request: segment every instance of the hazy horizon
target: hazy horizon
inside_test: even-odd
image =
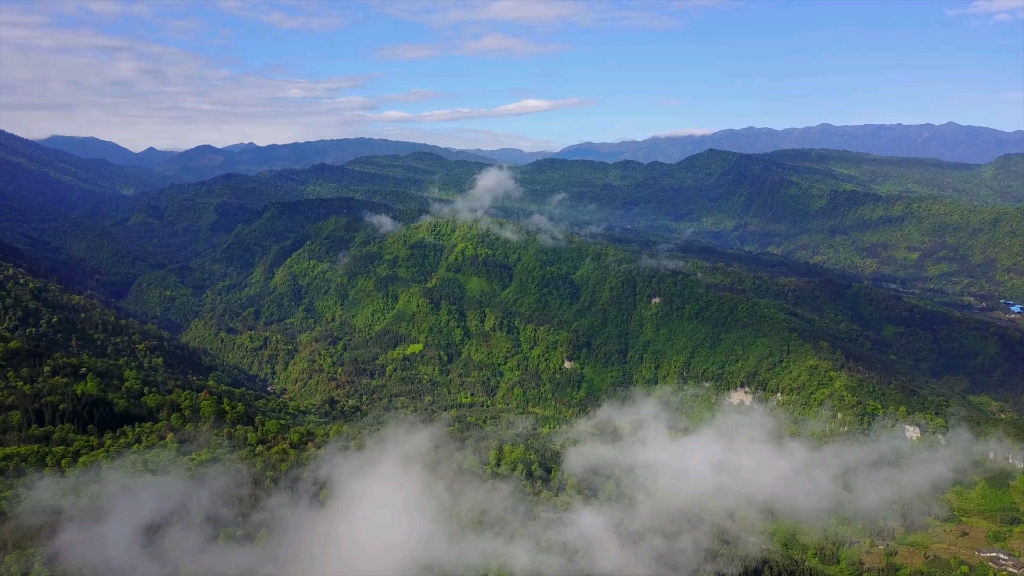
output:
[[[540,149],[518,148],[511,146],[504,146],[493,148],[461,148],[453,146],[445,146],[424,140],[406,140],[410,142],[471,151],[477,150],[518,149],[526,153],[547,152],[556,153],[560,150],[573,145],[590,143],[601,144],[611,143],[638,142],[653,138],[679,138],[708,136],[718,132],[730,130],[765,129],[780,131],[792,129],[802,129],[828,125],[839,127],[845,126],[898,125],[910,126],[921,125],[929,125],[939,126],[951,123],[967,127],[984,128],[996,130],[1007,133],[1021,132],[1023,129],[1009,131],[987,126],[978,126],[961,124],[951,121],[940,123],[928,123],[907,125],[898,123],[888,124],[876,124],[840,125],[824,122],[813,125],[778,128],[759,126],[730,127],[713,130],[706,130],[688,134],[676,133],[655,134],[644,138],[625,138],[603,142],[583,141],[570,143],[566,145],[551,149]],[[203,143],[187,148],[159,148],[147,145],[139,147],[126,146],[119,142],[104,139],[91,134],[76,134],[57,133],[30,139],[41,141],[51,137],[92,138],[112,142],[137,153],[150,148],[156,148],[162,151],[173,152],[180,152],[203,145],[213,145],[208,143]],[[357,138],[377,138],[400,141],[392,138],[384,138],[377,136],[345,136],[320,138],[313,140],[306,140],[270,142],[237,141],[216,146],[222,148],[239,144],[253,144],[260,146],[280,145],[325,140],[335,140]]]

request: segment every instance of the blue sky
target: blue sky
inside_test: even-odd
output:
[[[580,141],[608,141],[749,126],[784,127],[829,124],[956,122],[1013,130],[1024,128],[1024,0],[845,2],[694,1],[690,2],[548,2],[501,0],[494,2],[359,1],[217,2],[51,2],[0,2],[0,127],[31,138],[60,133],[107,138],[137,150],[150,145],[176,150],[204,143],[220,145],[249,140],[262,144],[354,136],[386,137],[462,147],[557,148]]]

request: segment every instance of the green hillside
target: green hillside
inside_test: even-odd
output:
[[[572,240],[560,246],[504,240],[473,225],[439,221],[417,224],[382,238],[363,222],[360,214],[337,210],[306,221],[290,219],[287,226],[268,227],[276,212],[236,231],[219,252],[184,269],[157,272],[139,279],[126,302],[134,311],[154,319],[170,318],[190,342],[308,402],[329,402],[363,412],[393,405],[418,405],[425,396],[441,412],[458,406],[492,410],[538,410],[556,420],[581,414],[616,390],[667,383],[712,381],[726,389],[745,385],[772,395],[778,393],[797,410],[810,413],[826,402],[862,424],[871,420],[868,404],[916,406],[927,413],[949,409],[950,389],[1014,399],[1024,393],[1024,370],[1011,359],[1024,352],[1024,336],[1018,331],[831,277],[806,278],[795,272],[759,273],[742,263],[718,264],[679,254],[668,269],[646,264],[651,257],[618,247]],[[293,209],[308,216],[320,202],[307,201]]]
[[[180,321],[192,316],[183,345],[170,335],[126,319],[91,298],[74,295],[5,263],[0,325],[1,455],[4,474],[0,529],[5,571],[46,574],[40,548],[50,528],[14,515],[25,473],[43,469],[57,475],[129,455],[148,470],[177,465],[195,469],[238,455],[253,473],[250,501],[257,505],[332,439],[342,440],[381,412],[416,412],[447,421],[453,434],[471,438],[481,429],[496,430],[474,466],[484,477],[516,479],[541,499],[562,498],[568,502],[605,497],[557,473],[561,451],[557,430],[606,398],[660,383],[691,388],[711,397],[743,383],[768,400],[777,393],[786,411],[814,416],[827,405],[830,421],[856,430],[893,419],[943,434],[949,422],[966,421],[978,430],[998,428],[1024,439],[1024,424],[1018,416],[962,396],[964,391],[1001,393],[995,382],[1021,382],[1020,374],[1007,372],[1024,346],[1019,333],[826,276],[799,278],[750,271],[761,263],[724,265],[677,254],[659,257],[660,268],[621,248],[575,242],[558,249],[535,242],[513,243],[471,226],[435,220],[380,238],[358,218],[336,215],[297,234],[310,238],[286,258],[273,255],[281,246],[259,249],[252,264],[238,263],[250,276],[216,285],[201,298],[190,298],[171,272],[162,273],[163,288],[128,299],[131,305],[159,304],[173,292]],[[745,573],[870,574],[874,561],[865,548],[790,529],[774,536],[775,552]],[[1020,489],[986,478],[948,493],[957,515],[1006,539],[1017,538],[1013,523],[991,513],[1024,515],[1013,499]],[[220,533],[257,535],[261,529],[256,515],[250,520],[219,519]],[[497,433],[516,414],[534,416],[542,429]],[[947,520],[932,532],[907,534],[906,542],[932,542],[957,520]],[[964,562],[943,560],[929,574],[953,574]],[[271,395],[260,392],[262,380],[280,388]],[[900,566],[892,556],[879,568]]]
[[[259,382],[178,341],[177,337],[128,319],[91,298],[70,293],[9,263],[0,262],[0,421],[0,469],[5,478],[16,478],[36,469],[67,470],[95,461],[111,458],[130,448],[188,443],[214,430],[231,440],[232,434],[249,428],[259,435],[259,424],[274,418],[297,425],[305,418],[286,403],[260,392]]]
[[[960,163],[924,158],[888,157],[834,150],[781,150],[767,154],[771,159],[798,166],[826,167],[839,175],[847,175],[857,182],[867,184],[877,193],[946,197],[981,204],[1015,206],[1024,204],[1024,187],[1020,184],[1024,179],[1024,154],[1007,154],[985,164]]]
[[[15,166],[0,181],[0,489],[0,543],[5,571],[21,574],[54,566],[41,550],[57,519],[29,522],[15,511],[33,474],[73,476],[92,464],[142,459],[141,467],[198,469],[221,462],[238,462],[247,472],[245,515],[217,520],[216,533],[258,541],[260,502],[281,490],[312,490],[321,503],[328,497],[308,474],[293,475],[332,441],[359,448],[363,436],[397,413],[439,423],[464,446],[468,474],[517,482],[532,500],[565,506],[615,497],[607,485],[587,486],[559,471],[566,444],[559,434],[609,400],[641,390],[683,390],[705,412],[740,387],[796,422],[814,421],[814,442],[867,437],[876,427],[915,426],[931,441],[960,424],[983,436],[1024,440],[1024,331],[1008,321],[949,309],[918,293],[880,290],[878,279],[988,296],[1022,291],[1022,205],[1004,205],[981,194],[1013,195],[1014,156],[979,167],[818,151],[788,151],[756,156],[710,151],[675,164],[544,160],[514,170],[522,195],[496,199],[489,218],[439,219],[443,206],[470,188],[485,165],[426,154],[358,158],[348,163],[249,175],[227,174],[201,182],[124,195],[87,166],[55,163],[17,140],[3,141],[4,162],[20,154],[45,170]],[[964,556],[939,547],[939,541],[1024,543],[1020,479],[979,469],[978,476],[947,493],[950,516],[889,526],[842,525],[819,535],[772,524],[772,552],[750,562],[747,573],[895,574],[901,564],[917,566],[927,574],[963,573]],[[883,551],[852,537],[889,542]]]

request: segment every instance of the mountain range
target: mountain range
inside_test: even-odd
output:
[[[582,159],[612,162],[623,160],[675,162],[709,149],[748,153],[759,153],[792,148],[822,148],[891,156],[932,158],[978,164],[988,162],[1004,154],[1024,152],[1024,130],[1006,132],[990,128],[950,124],[833,126],[829,124],[780,130],[753,127],[718,131],[711,134],[655,137],[640,141],[576,144],[554,152],[528,152],[514,148],[461,150],[419,143],[368,138],[348,138],[259,146],[251,142],[221,147],[202,145],[180,152],[163,151],[152,148],[136,153],[114,143],[91,137],[54,136],[39,141],[42,145],[62,150],[83,158],[104,159],[114,163],[151,168],[178,182],[197,181],[228,172],[256,173],[264,170],[307,167],[317,163],[343,163],[359,156],[429,152],[453,159],[512,164],[525,164],[544,158]]]
[[[156,573],[194,573],[195,542],[217,542],[228,550],[275,550],[278,525],[266,511],[284,492],[328,511],[345,491],[317,474],[319,458],[334,452],[371,455],[377,433],[390,421],[432,420],[459,451],[436,466],[501,487],[491,502],[522,492],[526,510],[634,507],[632,480],[572,469],[572,431],[606,426],[593,419],[636,397],[671,403],[684,427],[642,441],[682,434],[708,452],[704,424],[717,407],[779,418],[779,426],[750,435],[853,452],[884,445],[897,448],[853,469],[875,478],[883,460],[903,471],[916,451],[961,451],[965,428],[982,437],[1024,441],[1024,324],[998,301],[1024,297],[1024,153],[1007,153],[982,164],[824,149],[786,149],[754,154],[708,148],[674,162],[540,158],[519,166],[498,166],[478,153],[361,138],[264,147],[249,143],[201,147],[168,157],[153,168],[73,155],[0,130],[0,574],[138,573],[88,569],[54,553],[54,534],[82,514],[107,517],[32,488],[35,478],[98,485],[90,470],[155,474],[181,469],[187,478],[215,475],[235,487],[224,498],[238,508],[211,507],[179,490],[208,514],[155,491],[162,508],[148,516],[129,511]],[[735,537],[754,529],[765,541],[741,575],[847,576],[988,574],[973,551],[984,544],[1024,550],[1024,475],[997,467],[987,439],[970,474],[953,486],[910,475],[922,512],[901,503],[886,522],[850,516],[834,523],[794,524],[771,506],[751,520],[723,514],[708,558],[735,557]],[[181,541],[175,526],[187,520],[202,524]],[[237,574],[266,570],[260,555]],[[497,516],[466,515],[476,530]],[[402,446],[415,436],[397,428]]]

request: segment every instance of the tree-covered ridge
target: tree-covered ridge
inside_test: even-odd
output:
[[[834,151],[808,150],[783,151],[764,155],[748,155],[711,150],[674,164],[627,162],[609,163],[544,159],[515,170],[524,196],[501,203],[509,217],[536,212],[577,228],[626,226],[645,234],[671,238],[684,236],[722,246],[773,252],[880,279],[896,279],[945,290],[1019,298],[1024,288],[1024,256],[1008,247],[1024,244],[1020,155],[1008,155],[982,166],[918,159],[888,158]],[[448,199],[465,188],[482,166],[422,153],[401,157],[365,157],[344,166],[361,174],[360,180],[376,183],[376,188],[403,188],[412,193]],[[304,178],[303,190],[288,195],[350,195],[406,205],[407,197],[386,196],[338,171],[322,169]],[[280,190],[290,190],[292,185],[277,181]]]
[[[1021,395],[1024,373],[1012,359],[1024,351],[1024,339],[1018,331],[831,277],[807,278],[795,273],[771,275],[695,259],[655,261],[636,251],[576,240],[550,247],[537,239],[510,242],[474,225],[443,220],[416,224],[384,237],[354,213],[336,212],[323,220],[291,221],[287,227],[268,230],[266,220],[239,229],[220,252],[185,269],[161,271],[139,279],[126,303],[153,319],[172,319],[190,342],[300,398],[357,413],[397,406],[424,406],[437,412],[462,407],[490,411],[536,411],[555,421],[581,414],[618,390],[669,383],[711,381],[724,388],[748,386],[770,396],[779,393],[795,410],[810,413],[828,404],[861,426],[889,406],[906,406],[913,412],[946,413],[962,393],[989,393],[1008,400]]]
[[[52,283],[31,276],[11,264],[0,262],[0,469],[5,478],[15,478],[34,469],[67,470],[116,456],[127,449],[209,441],[210,434],[237,442],[239,450],[250,448],[254,457],[262,455],[282,441],[282,435],[309,419],[296,407],[267,395],[255,379],[225,367],[166,333],[125,318],[91,298],[68,293]],[[276,452],[276,467],[295,454],[294,448]]]
[[[848,175],[856,182],[869,185],[871,189],[879,193],[946,197],[981,204],[1014,206],[1024,203],[1024,186],[1019,185],[1024,179],[1024,153],[1006,154],[984,164],[971,164],[922,158],[889,157],[835,150],[812,150],[793,149],[777,151],[766,155],[770,158],[797,166],[826,167],[837,175]]]
[[[1024,292],[1024,252],[1013,247],[1024,246],[1024,206],[981,206],[935,192],[930,195],[911,195],[923,185],[896,187],[899,171],[874,186],[869,179],[859,180],[816,164],[805,166],[774,161],[772,154],[761,156],[709,151],[672,165],[622,162],[611,165],[597,162],[542,160],[521,169],[518,174],[528,207],[579,226],[617,224],[665,237],[682,235],[721,246],[772,252],[879,279],[891,279],[961,293],[987,294],[1020,299]],[[1013,194],[1020,194],[1020,182],[987,165],[978,170],[994,170]],[[554,208],[549,206],[555,198],[562,198]],[[1009,163],[1005,158],[992,164]]]

